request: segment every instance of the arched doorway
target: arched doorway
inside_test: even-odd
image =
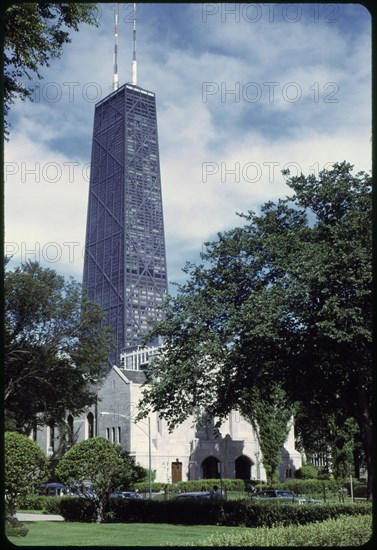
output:
[[[235,461],[235,477],[238,479],[242,479],[247,480],[251,479],[251,471],[253,463],[252,460],[245,455],[240,455]]]
[[[219,478],[220,476],[219,470],[220,462],[216,457],[210,456],[209,455],[202,463],[202,478],[205,479],[210,479]]]

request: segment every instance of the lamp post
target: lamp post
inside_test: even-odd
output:
[[[152,480],[151,457],[151,435],[150,418],[148,415],[148,420],[147,427],[148,425],[148,430],[147,432],[137,424],[135,422],[135,426],[137,427],[144,433],[148,436],[148,451],[149,473],[149,499],[153,498],[152,497]],[[132,418],[130,417],[117,412],[116,415],[123,418],[128,420],[132,420]],[[101,411],[99,415],[100,417],[103,415],[114,415],[115,417],[114,413]]]

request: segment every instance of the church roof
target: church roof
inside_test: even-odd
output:
[[[121,369],[118,367],[114,366],[113,368],[116,373],[127,383],[132,382],[132,383],[143,384],[146,382],[146,376],[144,372],[139,370],[131,370]]]
[[[145,383],[146,379],[146,375],[143,371],[133,370],[124,370],[123,373],[128,380],[132,382],[141,384]]]

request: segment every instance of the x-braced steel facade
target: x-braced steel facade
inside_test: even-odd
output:
[[[147,332],[152,321],[162,318],[161,305],[167,292],[167,276],[157,126],[155,95],[135,85],[125,84],[98,103],[95,108],[84,264],[83,283],[90,299],[102,306],[116,339],[116,352],[109,358],[111,363],[119,364],[120,354],[125,349],[139,344],[141,335]]]

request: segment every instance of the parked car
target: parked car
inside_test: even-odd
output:
[[[206,491],[202,491],[198,492],[194,492],[180,493],[176,495],[173,499],[175,501],[183,501],[194,500],[201,501],[212,498],[211,497],[211,493]]]
[[[40,491],[43,496],[61,496],[67,492],[67,489],[65,485],[61,483],[55,482],[50,482],[52,483],[47,483],[43,485],[40,487]]]
[[[67,489],[66,495],[73,496],[83,498],[97,499],[98,497],[93,485],[89,480],[85,480],[82,482],[77,482],[71,483]]]
[[[296,502],[300,504],[306,502],[306,499],[298,496],[293,492],[289,490],[278,490],[271,489],[267,490],[259,491],[256,494],[252,494],[250,498],[257,500],[265,500],[270,499],[276,501],[285,501]]]
[[[131,492],[119,491],[117,492],[112,492],[110,495],[110,499],[140,499],[142,498],[140,494],[136,492]]]

